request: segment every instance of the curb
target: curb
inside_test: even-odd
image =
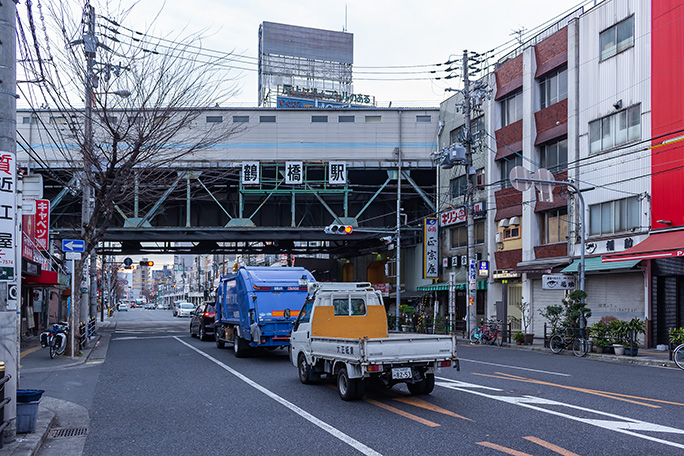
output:
[[[4,448],[0,451],[3,455],[14,456],[35,456],[47,438],[50,429],[54,422],[56,417],[55,413],[39,405],[36,424],[36,430],[32,433],[23,433],[17,434],[14,442],[5,443]]]

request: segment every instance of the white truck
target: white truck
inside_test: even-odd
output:
[[[376,381],[387,388],[399,383],[406,383],[410,392],[415,395],[432,393],[435,382],[434,369],[452,366],[459,369],[455,336],[408,333],[388,333],[387,317],[381,294],[368,283],[330,283],[316,282],[308,286],[309,295],[294,325],[290,340],[290,359],[298,369],[300,381],[305,384],[313,383],[323,375],[336,376],[340,396],[344,401],[362,398],[367,382]]]

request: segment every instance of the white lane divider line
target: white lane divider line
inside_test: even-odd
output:
[[[460,387],[456,382],[437,382],[436,385],[451,389],[476,395],[557,416],[643,439],[675,447],[684,449],[684,445],[648,435],[643,435],[633,431],[640,431],[655,432],[684,435],[684,430],[660,425],[583,407],[547,399],[530,396],[500,396],[489,394],[466,387]],[[532,404],[559,406],[600,415],[610,418],[605,420],[584,418],[575,416],[555,410],[551,410]]]
[[[173,337],[179,342],[211,361],[249,385],[256,389],[318,427],[332,435],[365,455],[372,456],[383,456],[371,448],[354,439],[331,425],[317,418],[304,410],[264,387],[232,368],[177,337]]]
[[[571,377],[570,374],[561,373],[557,372],[540,370],[536,369],[507,365],[476,360],[466,359],[459,357],[459,360],[469,362],[482,364],[500,367],[515,369],[547,374],[552,375],[567,377]]]

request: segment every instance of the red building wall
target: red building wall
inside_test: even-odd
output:
[[[651,150],[652,162],[652,214],[651,227],[655,229],[671,226],[684,226],[684,147],[684,140],[661,146],[663,141],[684,136],[684,85],[681,80],[684,72],[684,3],[680,0],[652,0],[652,81],[651,85],[652,109],[652,145],[656,146]],[[657,220],[672,220],[672,225],[657,223]]]

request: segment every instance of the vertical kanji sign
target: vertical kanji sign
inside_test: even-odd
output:
[[[242,162],[241,181],[243,185],[258,184],[260,183],[260,172],[259,161],[253,162]]]
[[[428,279],[437,278],[439,277],[438,261],[439,257],[438,232],[437,217],[426,217],[424,221],[424,278]]]
[[[16,177],[17,170],[15,153],[0,151],[0,280],[15,280],[15,256],[16,192]]]
[[[345,184],[347,179],[346,162],[329,162],[329,174],[328,178],[329,184]]]
[[[286,162],[285,181],[286,184],[303,184],[303,162]]]
[[[35,234],[36,246],[38,250],[46,251],[48,250],[49,242],[50,204],[49,200],[42,200],[36,200],[35,229]]]

